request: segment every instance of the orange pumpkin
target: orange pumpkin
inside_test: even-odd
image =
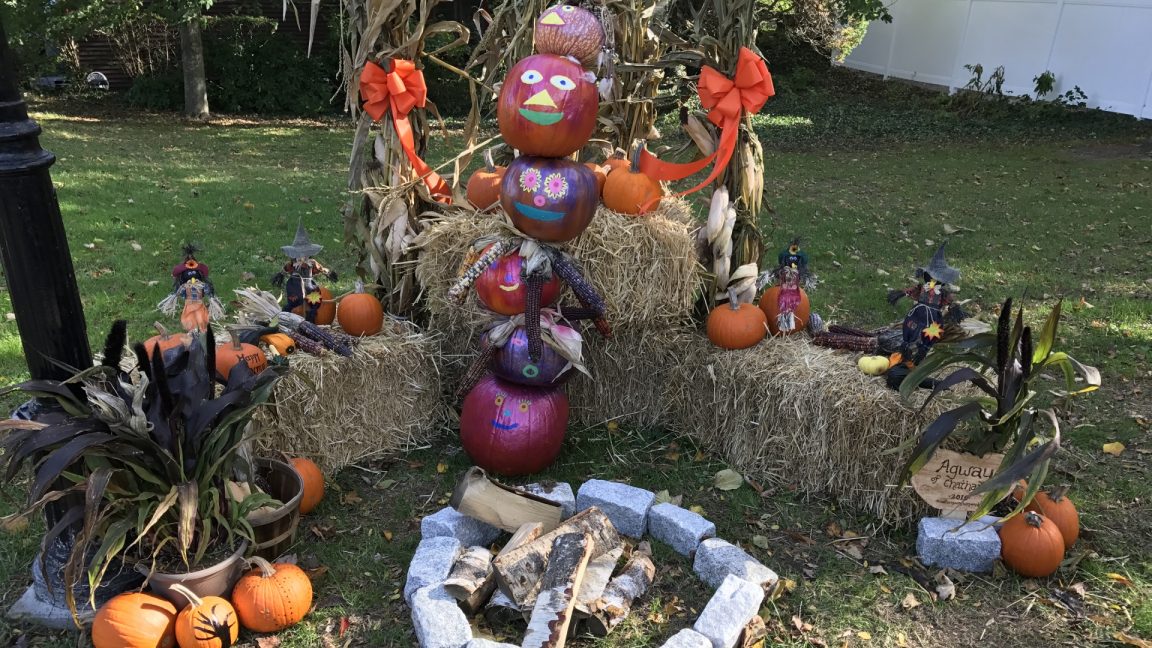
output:
[[[466,198],[478,210],[489,211],[497,205],[500,199],[500,184],[506,171],[506,167],[495,165],[490,148],[484,152],[485,166],[475,172],[469,177],[466,187]]]
[[[384,311],[381,303],[374,295],[364,292],[363,282],[357,282],[355,292],[342,298],[337,311],[337,320],[343,330],[350,335],[359,337],[374,335],[382,330]]]
[[[159,322],[155,322],[154,326],[158,334],[147,339],[144,344],[148,357],[151,358],[158,349],[162,357],[168,350],[178,348],[187,343],[188,338],[187,334],[173,335]]]
[[[730,294],[729,304],[713,308],[706,321],[706,330],[708,338],[718,347],[731,350],[748,348],[754,346],[766,337],[767,330],[765,314],[753,304],[740,303]]]
[[[158,596],[136,592],[128,592],[114,597],[104,604],[94,617],[91,630],[92,642],[95,648],[172,648],[176,646],[175,628],[176,610],[172,603]]]
[[[241,624],[253,632],[277,632],[296,624],[304,618],[311,607],[313,591],[311,583],[306,573],[297,565],[281,563],[272,564],[259,557],[250,559],[256,566],[238,581],[232,593],[232,601]]]
[[[593,162],[586,162],[585,165],[590,171],[592,171],[596,179],[598,194],[602,195],[608,173],[611,169],[609,167]]]
[[[307,514],[314,510],[323,498],[325,491],[324,476],[318,466],[312,461],[306,458],[298,457],[290,460],[292,465],[301,478],[303,485],[303,492],[299,506],[301,514]]]
[[[773,286],[764,292],[760,300],[759,306],[766,316],[770,333],[773,337],[798,332],[803,330],[807,327],[810,316],[810,301],[805,291],[800,288],[800,303],[794,311],[796,326],[791,332],[783,333],[778,327],[779,306],[778,302],[779,298],[780,286]]]
[[[297,350],[295,341],[288,335],[281,333],[273,333],[260,336],[260,341],[276,351],[275,352],[280,355],[289,355],[294,354]]]
[[[618,169],[628,169],[630,165],[626,153],[623,149],[617,148],[609,158],[604,162],[603,166],[607,168],[606,174],[609,175],[614,171]]]
[[[1046,518],[1054,523],[1060,531],[1066,548],[1070,549],[1077,542],[1079,535],[1079,517],[1077,509],[1071,500],[1065,496],[1067,487],[1057,487],[1046,491],[1039,491],[1027,507],[1026,510],[1039,512]]]
[[[261,372],[267,367],[267,359],[263,351],[257,346],[241,342],[237,333],[233,331],[231,341],[217,345],[215,366],[219,378],[226,381],[234,367],[240,362],[244,362],[255,375]]]
[[[315,319],[315,324],[322,325],[330,325],[334,322],[337,308],[332,293],[325,287],[321,286],[317,288],[322,301],[320,306],[317,311]],[[304,305],[296,306],[291,312],[302,317],[305,317]]]
[[[175,622],[175,635],[179,648],[229,648],[238,640],[239,626],[236,613],[232,605],[226,599],[215,596],[208,596],[201,598],[183,585],[175,584],[170,588],[186,597],[190,604],[178,613]]]
[[[1037,578],[1050,576],[1057,570],[1064,556],[1065,548],[1063,537],[1055,523],[1035,511],[1027,511],[1004,522],[999,532],[1002,545],[1002,559],[1007,566],[1023,576]]]
[[[642,172],[639,167],[639,155],[643,146],[642,142],[636,149],[629,167],[615,169],[607,175],[602,192],[602,201],[606,207],[620,213],[632,215],[640,215],[656,209],[663,194],[663,189],[660,183]]]

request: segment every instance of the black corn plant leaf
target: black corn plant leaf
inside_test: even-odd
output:
[[[1031,329],[1030,327],[1025,327],[1021,339],[1019,359],[1022,369],[1021,382],[1026,386],[1031,376],[1033,365],[1033,343]]]
[[[116,320],[114,323],[110,332],[106,338],[104,347],[102,364],[119,372],[119,370],[124,348],[127,340],[127,320]]]
[[[943,441],[947,439],[962,421],[979,415],[981,408],[979,402],[970,402],[961,406],[943,413],[924,430],[917,445],[914,449],[902,472],[902,483],[906,483],[911,477],[925,465]]]
[[[997,368],[997,372],[1002,374],[1007,364],[1009,357],[1009,341],[1011,337],[1010,333],[1012,306],[1012,299],[1008,297],[1002,305],[998,319],[996,333],[997,351],[996,356]]]
[[[42,539],[40,547],[40,561],[41,573],[50,574],[46,561],[46,557],[51,551],[51,547],[64,532],[71,529],[84,518],[84,509],[82,505],[76,504],[65,511],[60,517],[54,526],[46,532]],[[45,581],[50,593],[53,589],[52,582],[55,579],[47,578]]]
[[[47,455],[36,468],[33,484],[29,491],[29,501],[33,502],[37,500],[62,476],[64,472],[70,470],[78,458],[82,456],[85,451],[94,446],[113,440],[114,436],[101,432],[94,432],[77,436]]]
[[[137,362],[137,367],[144,376],[147,377],[150,383],[153,381],[151,363],[146,348],[143,343],[137,342],[132,346]]]
[[[932,391],[921,407],[922,412],[936,396],[960,384],[969,383],[979,388],[993,398],[998,397],[995,389],[981,373],[969,367],[962,367],[945,377],[936,381]]]

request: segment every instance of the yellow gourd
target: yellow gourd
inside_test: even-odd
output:
[[[889,362],[887,357],[881,356],[863,356],[858,361],[858,368],[864,373],[871,376],[877,376],[881,375],[887,371],[889,367]]]

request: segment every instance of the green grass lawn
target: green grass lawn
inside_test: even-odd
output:
[[[747,486],[726,494],[711,488],[712,475],[724,466],[686,440],[655,430],[573,430],[561,460],[541,477],[579,482],[590,477],[623,479],[700,504],[724,537],[741,543],[795,586],[764,607],[771,645],[933,646],[971,644],[1030,646],[1114,644],[1123,636],[1152,638],[1152,434],[1152,127],[1121,117],[1092,115],[1046,116],[1034,111],[1003,109],[963,121],[941,107],[940,98],[894,85],[879,86],[836,74],[838,84],[780,96],[757,121],[767,151],[765,232],[771,254],[794,235],[803,236],[821,285],[812,295],[813,308],[835,321],[874,326],[898,319],[903,312],[883,301],[885,288],[904,287],[912,270],[947,236],[951,263],[961,269],[968,311],[987,316],[1006,296],[1023,296],[1033,319],[1059,298],[1066,299],[1061,346],[1104,374],[1104,387],[1075,408],[1051,481],[1072,483],[1085,531],[1070,563],[1051,579],[1030,582],[1008,574],[956,577],[957,598],[941,603],[898,568],[914,551],[914,529],[886,529],[822,496],[772,484],[763,497]],[[49,103],[38,107],[44,144],[60,157],[53,170],[94,345],[114,318],[128,317],[135,336],[147,335],[183,241],[197,241],[221,294],[254,279],[266,285],[301,216],[325,251],[320,258],[350,278],[356,255],[340,246],[350,127],[345,123],[248,122],[190,126],[168,116],[76,111]],[[439,509],[468,461],[448,432],[431,448],[332,476],[327,500],[303,524],[296,555],[315,571],[316,609],[305,623],[280,635],[282,646],[414,646],[400,590],[422,516]],[[657,546],[660,567],[654,592],[611,639],[579,643],[604,648],[654,646],[694,619],[708,595],[682,559]],[[0,534],[0,606],[9,606],[26,585],[41,528]],[[0,383],[18,381],[24,368],[15,322],[0,320]],[[77,646],[66,633],[46,633],[0,622],[0,639],[32,646]],[[841,551],[827,531],[832,524],[871,537],[861,559]],[[1128,446],[1119,458],[1101,453],[1101,444],[1118,439]],[[886,574],[871,574],[870,565],[885,565]],[[351,624],[339,638],[342,618]]]

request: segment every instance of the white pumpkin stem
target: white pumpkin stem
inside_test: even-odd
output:
[[[177,583],[169,586],[169,588],[183,596],[189,603],[191,607],[198,607],[203,605],[203,600],[191,590],[182,584]]]
[[[248,559],[250,564],[254,564],[261,570],[263,578],[269,578],[273,576],[277,573],[273,565],[263,558],[258,556],[254,556]]]
[[[238,329],[233,328],[229,328],[228,330],[230,338],[230,342],[231,350],[239,352],[242,351],[242,344],[239,336]]]
[[[490,173],[495,173],[497,169],[494,160],[491,147],[484,151],[483,155],[483,159],[485,164],[485,170]]]
[[[360,280],[356,280],[354,288],[354,294],[362,294],[365,292],[364,287],[364,283]]]

